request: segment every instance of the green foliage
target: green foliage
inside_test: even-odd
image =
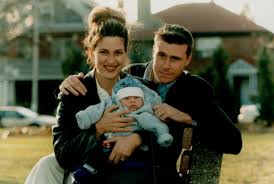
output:
[[[152,44],[154,43],[150,42],[134,42],[136,43],[131,43],[129,51],[129,58],[132,64],[133,63],[138,63],[147,62],[151,60],[152,59],[151,55],[152,57],[151,49],[150,49]]]
[[[234,122],[237,122],[237,118],[239,111],[240,106],[236,99],[236,96],[234,95],[232,90],[226,77],[228,68],[227,61],[229,57],[226,51],[220,46],[215,50],[213,54],[211,63],[206,67],[204,71],[200,72],[199,75],[206,79],[213,86],[217,100],[222,109],[231,117]]]
[[[86,61],[82,53],[82,49],[81,48],[74,45],[71,46],[66,49],[66,56],[62,64],[62,69],[63,73],[65,76],[78,73],[81,72],[85,73],[87,72],[89,67],[88,66],[86,63]]]
[[[1,0],[0,3],[0,33],[1,31],[0,38],[0,44],[4,44],[1,46],[5,46],[6,43],[19,35],[29,28],[29,26],[26,22],[32,15],[32,9],[28,8],[31,4],[31,0]]]
[[[270,127],[274,119],[274,105],[273,101],[274,97],[274,91],[273,87],[274,87],[272,80],[272,76],[270,68],[270,64],[271,60],[266,48],[263,48],[260,53],[258,57],[259,80],[259,102],[261,107],[260,110],[260,118],[263,120],[267,121],[267,125]]]

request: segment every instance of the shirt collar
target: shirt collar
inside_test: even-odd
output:
[[[143,79],[150,81],[152,81],[152,73],[153,75],[152,66],[152,60],[148,65],[146,69],[145,70],[143,77]]]
[[[102,101],[108,98],[109,96],[109,95],[106,90],[101,87],[96,78],[95,73],[95,69],[92,69],[94,70],[90,70],[92,71],[90,72],[93,77],[95,78],[97,90],[97,93],[99,97],[100,101]]]
[[[158,93],[162,99],[163,102],[165,102],[166,98],[166,96],[168,92],[171,87],[175,82],[176,80],[172,82],[167,84],[158,84],[156,89]],[[143,77],[143,79],[150,81],[152,81],[153,70],[152,63],[153,62],[150,62],[145,70]]]
[[[97,80],[96,81],[97,91],[100,101],[102,101],[108,98],[109,96],[109,95],[106,90],[103,89],[99,84]]]
[[[150,81],[152,81],[153,70],[152,65],[153,67],[152,62],[153,64],[152,60],[148,65],[146,69],[145,70],[143,77],[143,79]],[[170,82],[172,83],[164,84],[159,84],[157,85],[163,86],[167,86],[169,88],[174,84],[176,80],[174,81]]]

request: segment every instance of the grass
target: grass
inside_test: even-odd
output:
[[[50,136],[44,136],[40,137],[34,136],[26,136],[22,137],[11,137],[4,140],[0,140],[0,184],[20,184],[24,183],[24,181],[28,173],[36,162],[44,155],[46,155],[52,152],[52,145],[51,140],[52,140]]]
[[[231,155],[225,155],[224,158],[222,167],[220,184],[272,184],[274,180],[274,132],[269,132],[267,133],[253,133],[251,134],[243,133],[243,149],[241,153],[237,156]]]
[[[256,133],[247,133],[243,132],[243,141],[244,143],[242,152],[238,155],[225,155],[224,158],[220,181],[220,184],[272,184],[274,180],[274,132]],[[51,136],[28,136],[12,137],[0,141],[0,184],[23,184],[28,173],[35,163],[43,156],[52,153],[52,140]]]

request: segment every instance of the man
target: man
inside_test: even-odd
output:
[[[175,164],[183,145],[183,151],[181,172],[184,183],[218,183],[222,157],[223,153],[237,154],[241,151],[242,145],[242,141],[240,132],[233,124],[224,112],[220,109],[215,100],[211,86],[204,80],[197,76],[191,74],[184,70],[187,65],[191,62],[193,43],[193,38],[190,32],[184,27],[177,25],[166,25],[162,27],[155,33],[153,49],[153,61],[148,63],[130,65],[124,70],[131,74],[146,79],[158,85],[154,89],[159,93],[164,103],[154,107],[154,112],[161,120],[166,122],[174,139],[174,143],[167,150],[155,149],[155,165],[161,168],[168,168]],[[84,95],[86,90],[75,74],[66,79],[61,85],[60,90],[67,95],[69,91],[76,95]],[[162,174],[167,174],[163,169],[156,169],[156,174],[160,179]]]

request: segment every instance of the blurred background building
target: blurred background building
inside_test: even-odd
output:
[[[248,8],[240,15],[231,12],[213,2],[180,4],[161,11],[155,14],[151,14],[150,0],[138,0],[138,23],[133,23],[131,51],[129,55],[131,62],[145,62],[151,60],[151,55],[153,40],[153,34],[156,29],[164,23],[174,23],[186,26],[193,33],[195,40],[195,45],[193,61],[187,70],[197,73],[204,71],[207,66],[211,63],[214,53],[217,48],[222,47],[230,57],[227,59],[228,65],[226,76],[239,101],[239,105],[254,103],[254,99],[258,96],[258,81],[257,56],[260,48],[267,44],[273,36],[271,32],[256,24],[245,16]],[[38,104],[38,111],[44,113],[53,114],[57,105],[54,93],[63,78],[68,74],[79,71],[84,68],[78,64],[85,61],[81,56],[82,48],[81,40],[85,34],[85,22],[88,14],[92,7],[96,6],[96,2],[85,0],[74,1],[72,0],[62,0],[58,1],[50,0],[37,0],[39,13],[39,45]],[[21,18],[20,25],[18,24],[7,31],[7,35],[1,40],[0,61],[0,105],[22,105],[30,108],[31,102],[32,72],[33,22],[31,17],[32,7],[30,1],[24,0],[14,6],[18,9],[16,11],[9,7],[7,7],[5,16],[9,15],[15,19],[17,13]],[[118,0],[116,5],[122,8],[124,7],[123,1]],[[79,57],[75,57],[78,53]],[[73,69],[65,69],[69,67]]]

